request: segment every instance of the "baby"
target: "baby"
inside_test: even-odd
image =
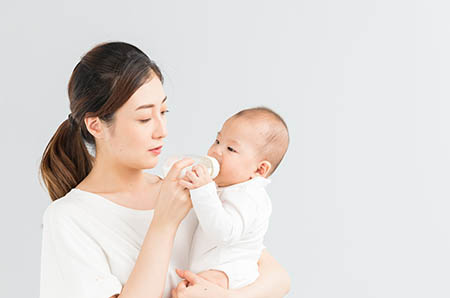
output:
[[[211,270],[223,271],[228,277],[228,285],[221,285],[233,289],[240,288],[251,283],[258,278],[258,261],[264,247],[263,240],[268,227],[271,210],[271,201],[264,187],[271,182],[267,178],[275,171],[286,153],[289,142],[289,136],[287,127],[283,119],[276,112],[264,107],[243,110],[234,115],[225,122],[214,143],[208,151],[208,155],[217,159],[220,165],[220,172],[213,182],[205,167],[201,165],[194,166],[185,176],[180,183],[189,189],[194,210],[199,220],[199,225],[195,233],[191,250],[191,271],[200,272]],[[205,278],[209,279],[206,272]]]

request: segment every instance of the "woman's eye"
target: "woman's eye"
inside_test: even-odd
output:
[[[168,110],[164,110],[166,111],[162,111],[161,114],[164,115],[170,111]]]
[[[231,147],[227,147],[228,150],[232,152],[237,152]]]
[[[146,119],[140,120],[138,120],[142,123],[145,123],[151,120],[151,118]]]

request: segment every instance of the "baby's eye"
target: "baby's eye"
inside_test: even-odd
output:
[[[236,150],[235,150],[231,147],[227,147],[228,150],[232,152],[236,152]]]
[[[161,114],[164,115],[168,113],[170,111],[168,110],[164,110],[166,111],[162,111]]]
[[[215,142],[215,144],[219,144],[219,140],[216,139]]]

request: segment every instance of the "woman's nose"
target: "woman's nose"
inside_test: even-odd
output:
[[[153,134],[152,133],[154,139],[158,139],[165,138],[167,135],[167,130],[166,123],[164,119],[160,117],[157,117],[155,120],[155,125],[154,129]]]

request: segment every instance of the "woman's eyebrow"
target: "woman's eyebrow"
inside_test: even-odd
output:
[[[154,104],[146,104],[148,105],[143,105],[138,107],[136,110],[136,111],[140,109],[151,108],[155,107],[154,106]],[[162,104],[167,100],[167,96],[162,100],[161,104]]]

